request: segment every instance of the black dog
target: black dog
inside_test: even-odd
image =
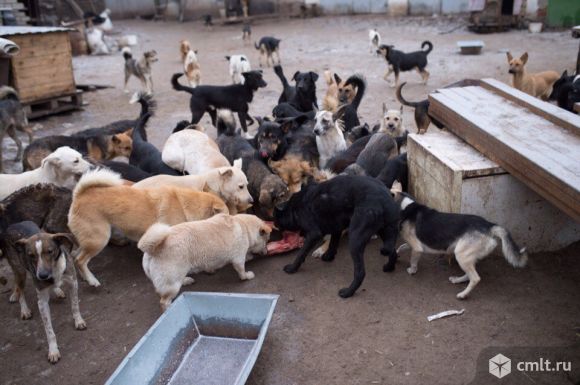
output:
[[[395,181],[399,181],[401,183],[403,192],[408,192],[408,170],[407,153],[404,153],[394,158],[389,159],[381,171],[376,178],[380,181],[390,190],[392,186]]]
[[[280,121],[271,121],[267,119],[261,119],[257,134],[254,138],[254,145],[262,159],[266,160],[270,159],[276,161],[281,160],[288,152],[296,155],[304,160],[314,164],[318,164],[318,152],[316,144],[315,136],[311,128],[304,124],[309,120],[306,115],[301,115],[295,118],[291,118]]]
[[[120,174],[123,179],[136,183],[153,175],[144,171],[139,168],[127,163],[111,160],[107,160],[109,161],[104,161],[99,164],[111,170]]]
[[[550,96],[550,100],[556,100],[558,106],[571,112],[574,112],[574,104],[580,101],[580,80],[574,81],[576,75],[568,75],[567,70],[565,70],[560,77],[554,84],[552,93]]]
[[[283,86],[283,91],[278,101],[278,104],[287,102],[301,112],[308,112],[313,110],[313,105],[318,108],[316,96],[316,82],[319,76],[314,72],[301,72],[297,71],[292,78],[296,83],[295,87],[290,85],[287,80],[280,65],[276,65],[273,69],[281,81]]]
[[[362,137],[354,142],[346,149],[340,152],[333,157],[328,161],[326,165],[326,169],[330,170],[333,174],[339,174],[345,171],[346,168],[355,163],[359,155],[364,149],[368,143],[372,136],[373,135],[368,135]]]
[[[282,230],[299,231],[305,236],[304,244],[298,253],[294,262],[285,266],[284,271],[290,274],[297,272],[306,257],[327,233],[331,235],[330,245],[326,253],[321,257],[323,261],[332,261],[336,254],[342,232],[348,228],[349,248],[354,264],[354,278],[350,286],[339,291],[339,295],[343,298],[351,297],[360,286],[365,276],[364,251],[367,244],[373,235],[378,234],[383,240],[381,254],[389,257],[382,271],[393,271],[397,257],[395,247],[398,231],[399,209],[388,190],[379,182],[368,177],[348,176],[338,176],[328,181],[318,184],[309,184],[299,192],[293,195],[284,207],[276,209],[274,215],[276,226]]]
[[[384,80],[386,81],[391,72],[395,72],[395,83],[394,87],[398,87],[399,83],[399,75],[401,71],[409,71],[415,69],[417,69],[422,77],[424,83],[427,83],[429,76],[429,72],[425,69],[428,63],[427,60],[427,55],[433,50],[433,44],[428,41],[424,41],[421,45],[422,50],[426,45],[428,50],[415,51],[410,53],[406,53],[395,49],[393,45],[381,45],[377,51],[377,53],[385,57],[388,65],[388,69],[384,76]]]
[[[274,53],[277,57],[277,64],[280,64],[279,48],[279,44],[281,40],[270,36],[265,36],[260,39],[259,43],[255,43],[255,48],[260,51],[259,66],[262,67],[262,61],[266,61],[266,66],[270,66],[270,61],[274,66]]]
[[[260,88],[266,87],[267,83],[263,80],[261,71],[249,71],[242,74],[245,80],[244,84],[237,84],[225,86],[214,86],[204,85],[194,88],[181,85],[177,80],[184,74],[178,73],[173,75],[171,81],[174,89],[180,91],[184,91],[191,94],[190,105],[190,109],[192,113],[192,124],[198,123],[206,111],[210,114],[214,127],[217,123],[217,113],[216,109],[227,109],[238,113],[240,124],[244,132],[247,132],[247,122],[253,123],[253,119],[248,114],[248,105],[253,99],[254,93]]]
[[[345,87],[351,85],[357,88],[357,92],[352,102],[347,106],[343,116],[344,126],[344,130],[348,132],[355,127],[359,126],[360,122],[358,118],[358,112],[357,112],[366,89],[366,81],[361,75],[355,74],[348,78],[345,83]],[[339,100],[342,105],[348,101],[345,98],[344,100]]]
[[[287,102],[278,104],[276,107],[275,106],[272,112],[273,117],[277,120],[289,118],[296,118],[302,115],[306,115],[309,120],[314,120],[316,114],[314,110],[305,113],[295,108],[294,106]]]

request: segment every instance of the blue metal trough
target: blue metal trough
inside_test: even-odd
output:
[[[105,384],[110,385],[160,384],[176,385],[241,385],[245,383],[258,356],[276,305],[278,295],[212,293],[196,292],[187,292],[180,295],[148,331],[125,358]]]

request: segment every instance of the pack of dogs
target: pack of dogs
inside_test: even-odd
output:
[[[481,280],[474,266],[499,246],[504,257],[513,267],[524,267],[528,258],[525,248],[518,248],[507,229],[478,216],[440,212],[419,203],[408,192],[407,130],[403,124],[403,105],[414,109],[417,132],[423,134],[431,123],[444,127],[429,115],[429,101],[409,102],[402,96],[401,72],[417,70],[425,84],[429,78],[427,57],[434,47],[430,41],[422,42],[420,51],[406,53],[384,43],[376,28],[369,31],[369,51],[387,60],[386,80],[392,72],[400,107],[383,105],[380,122],[362,122],[358,110],[365,96],[368,81],[358,72],[345,77],[327,70],[323,75],[328,89],[319,107],[315,88],[320,75],[311,70],[297,71],[288,80],[280,63],[280,39],[267,35],[254,44],[260,55],[259,66],[272,66],[283,88],[270,116],[252,117],[249,110],[255,95],[267,86],[261,70],[252,70],[248,54],[228,55],[230,85],[203,85],[197,52],[186,39],[179,44],[183,70],[169,79],[173,89],[188,97],[192,120],[177,122],[161,150],[148,141],[147,127],[156,109],[151,74],[157,56],[153,49],[137,60],[125,49],[125,88],[131,75],[138,78],[143,88],[130,101],[141,106],[135,119],[117,121],[70,135],[46,136],[34,141],[16,91],[3,87],[0,91],[0,139],[6,133],[16,141],[24,172],[17,174],[0,174],[0,247],[15,276],[10,302],[19,302],[21,319],[33,316],[24,296],[25,276],[30,275],[37,292],[39,309],[48,340],[48,360],[54,364],[61,358],[47,305],[51,294],[64,298],[61,286],[68,283],[75,329],[87,328],[79,310],[77,272],[93,288],[102,285],[88,265],[109,243],[121,239],[132,241],[143,254],[142,266],[160,298],[161,309],[165,311],[184,285],[194,284],[193,273],[212,272],[231,264],[242,281],[256,278],[244,265],[255,255],[270,255],[298,248],[294,261],[283,267],[284,273],[295,274],[310,254],[326,262],[334,261],[341,238],[348,237],[348,251],[353,259],[353,280],[337,292],[342,299],[353,296],[365,278],[364,250],[374,236],[381,238],[380,254],[385,257],[383,272],[394,272],[400,251],[411,250],[408,274],[416,274],[421,254],[453,254],[465,275],[448,278],[453,284],[469,283],[456,297],[464,300]],[[526,73],[527,53],[517,59],[508,53],[509,70],[516,88],[539,98],[556,100],[559,106],[570,110],[580,93],[579,77],[549,71],[536,74]],[[207,112],[218,135],[212,138],[200,121]],[[29,134],[29,146],[23,151],[15,131]],[[243,42],[251,39],[251,26],[243,25]],[[256,123],[257,128],[251,136],[247,126]]]

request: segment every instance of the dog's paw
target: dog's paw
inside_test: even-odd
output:
[[[464,282],[464,279],[463,281],[462,277],[455,276],[451,276],[450,275],[449,280],[452,284],[456,284]]]
[[[383,272],[390,272],[394,271],[396,265],[387,263],[383,266]]]
[[[81,318],[76,320],[75,321],[75,328],[78,330],[85,330],[87,327],[85,320]]]
[[[457,299],[462,300],[466,299],[468,294],[463,291],[461,292],[456,295]]]
[[[182,286],[185,286],[193,284],[195,282],[194,278],[190,277],[185,277],[182,282]]]
[[[60,353],[58,349],[51,351],[49,351],[48,356],[48,361],[53,364],[56,364],[59,360],[61,357]]]
[[[18,301],[20,297],[20,295],[19,293],[14,291],[9,298],[9,302],[12,303],[14,303]]]
[[[296,273],[298,269],[297,267],[292,264],[287,264],[289,265],[284,266],[283,270],[287,273],[290,274]]]
[[[417,273],[418,268],[415,266],[411,266],[407,268],[407,272],[409,275],[413,275]]]
[[[333,261],[335,258],[335,254],[327,251],[327,252],[322,255],[321,258],[322,261],[329,262]]]
[[[32,313],[30,309],[24,309],[26,310],[21,310],[20,316],[21,320],[27,320],[32,318]]]
[[[91,286],[97,288],[101,286],[100,282],[94,277],[88,277],[87,279],[87,283]]]
[[[247,271],[245,274],[245,280],[251,280],[255,278],[255,274],[251,271]]]
[[[350,288],[341,288],[338,293],[341,298],[347,298],[351,297],[354,293]]]
[[[66,298],[66,294],[64,292],[61,288],[55,288],[54,287],[53,292],[57,298],[62,299]]]
[[[323,246],[319,246],[312,254],[312,257],[315,258],[320,258],[325,254],[326,250]]]

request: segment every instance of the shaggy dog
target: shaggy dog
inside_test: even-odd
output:
[[[152,64],[158,60],[156,51],[154,50],[144,52],[143,56],[139,61],[133,58],[130,48],[126,47],[123,50],[123,55],[125,62],[124,70],[125,74],[124,90],[127,94],[129,92],[127,87],[130,76],[135,76],[141,82],[142,86],[148,94],[153,94],[152,69]]]

